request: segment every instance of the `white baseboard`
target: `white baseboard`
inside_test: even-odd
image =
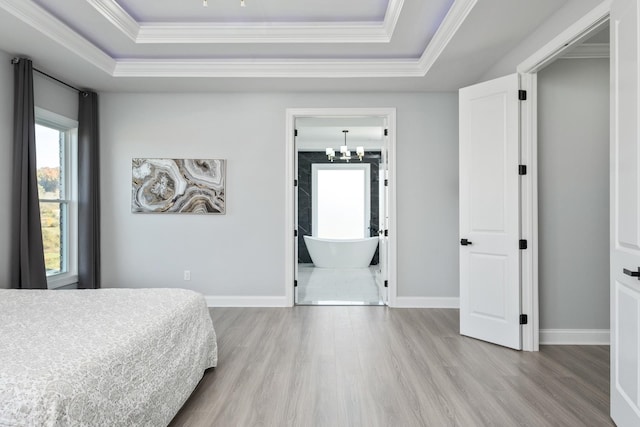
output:
[[[208,307],[288,307],[287,298],[284,296],[273,297],[265,296],[205,296]]]
[[[541,345],[610,345],[610,330],[606,329],[541,329],[540,331],[539,340]]]
[[[394,307],[401,308],[459,308],[459,297],[396,297],[396,302]]]

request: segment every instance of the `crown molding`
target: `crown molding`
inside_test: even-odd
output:
[[[70,51],[76,54],[88,62],[109,74],[112,74],[116,64],[115,60],[93,44],[81,36],[48,12],[33,2],[21,0],[0,0],[0,7],[6,11],[27,24]]]
[[[585,43],[575,47],[570,51],[562,55],[559,59],[605,59],[610,57],[610,47],[609,43]]]
[[[354,23],[242,23],[219,23],[214,25],[206,23],[157,23],[141,24],[136,42],[140,44],[162,43],[167,44],[262,43],[285,43],[289,44],[310,43],[389,43],[391,38],[381,23]]]
[[[419,67],[423,76],[427,73],[444,50],[476,4],[478,0],[455,0],[432,39],[427,46],[419,61]]]
[[[108,20],[112,24],[133,41],[136,41],[139,33],[140,27],[137,21],[132,17],[114,0],[86,0],[89,4]]]
[[[119,60],[113,72],[113,77],[173,77],[208,78],[215,77],[238,78],[342,78],[417,77],[423,76],[419,70],[417,60],[395,60],[383,61],[365,60],[361,61],[335,60],[219,60]]]
[[[384,23],[384,28],[390,40],[393,35],[402,10],[404,5],[404,0],[389,0],[387,10],[385,14]]]
[[[114,0],[86,0],[94,8],[119,30],[136,43],[143,44],[161,43],[166,44],[233,43],[389,43],[393,35],[405,0],[389,0],[384,22],[362,22],[340,23],[323,22],[319,23],[309,22],[293,23],[257,23],[153,22],[145,23],[138,22],[130,15]]]

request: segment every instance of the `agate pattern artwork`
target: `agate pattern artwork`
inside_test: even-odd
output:
[[[133,158],[132,163],[132,213],[181,213],[204,214],[225,214],[225,173],[226,161],[219,159],[153,159]]]

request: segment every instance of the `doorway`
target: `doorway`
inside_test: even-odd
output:
[[[610,88],[609,77],[609,26],[605,24],[604,28],[537,72],[538,160],[538,264],[540,335],[540,344],[609,344],[609,143]]]
[[[384,263],[380,255],[380,230],[385,228],[385,205],[384,178],[386,174],[386,145],[384,117],[321,118],[311,117],[296,119],[296,127],[297,213],[297,280],[295,288],[295,303],[299,305],[385,305],[384,287],[377,285],[384,283]]]
[[[528,323],[522,328],[523,350],[538,351],[540,342],[539,274],[538,183],[538,72],[566,54],[576,55],[575,47],[602,32],[609,22],[609,5],[602,3],[518,66],[517,70],[520,77],[520,87],[527,92],[527,101],[521,104],[520,155],[520,162],[528,166],[527,177],[520,182],[521,235],[529,242],[529,249],[521,254],[521,279],[522,299],[521,306],[522,312],[528,314]],[[594,51],[587,49],[586,55],[592,56]],[[608,45],[604,50],[608,53]]]
[[[395,127],[395,109],[365,109],[303,109],[287,110],[287,131],[288,171],[291,175],[288,203],[293,234],[288,243],[287,271],[292,279],[286,293],[292,304],[315,305],[392,305],[395,301]]]

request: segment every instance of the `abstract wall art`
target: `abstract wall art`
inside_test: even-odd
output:
[[[216,159],[157,159],[133,158],[132,163],[132,213],[181,213],[204,214],[225,214],[225,182],[226,160]]]

